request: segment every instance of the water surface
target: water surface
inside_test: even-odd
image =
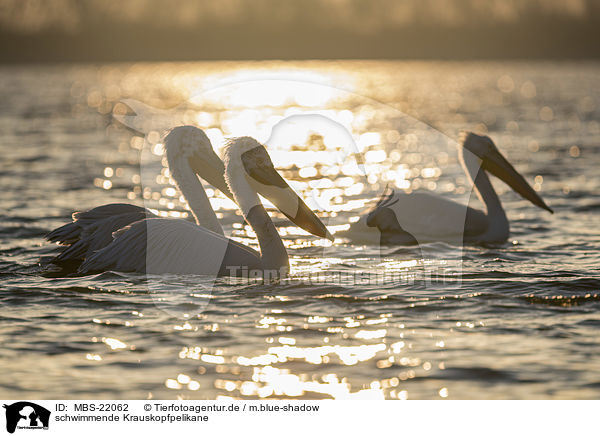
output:
[[[599,229],[600,64],[594,63],[524,63],[349,62],[221,62],[178,64],[18,66],[0,68],[1,181],[0,260],[0,332],[2,364],[0,396],[19,398],[275,398],[502,399],[598,398],[600,394],[600,282]],[[217,149],[228,135],[254,135],[265,142],[272,126],[289,115],[318,113],[337,121],[350,131],[367,160],[367,176],[359,173],[347,152],[336,165],[326,159],[342,150],[335,132],[316,125],[313,132],[285,135],[287,139],[268,145],[276,166],[303,196],[327,208],[321,215],[332,229],[342,228],[389,184],[397,189],[427,189],[462,200],[470,191],[458,165],[452,141],[463,128],[486,133],[556,212],[553,216],[527,203],[501,183],[494,180],[512,225],[510,242],[499,246],[465,248],[460,255],[463,267],[450,285],[387,280],[381,284],[343,282],[305,283],[294,281],[280,285],[218,283],[208,294],[199,277],[150,277],[110,272],[88,277],[42,277],[39,260],[57,251],[43,240],[44,233],[68,221],[71,213],[113,201],[151,206],[165,215],[186,216],[186,210],[160,162],[160,137],[153,133],[175,119],[205,128]],[[419,250],[393,250],[339,243],[324,250],[319,241],[300,232],[275,215],[291,257],[293,278],[394,269],[416,274],[426,259]],[[123,98],[135,99],[162,110],[142,134],[115,122],[111,113]],[[233,205],[211,190],[212,200],[229,233],[249,244],[256,244]],[[441,256],[456,257],[456,250],[440,245]]]

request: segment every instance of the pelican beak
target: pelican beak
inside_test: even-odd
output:
[[[511,187],[516,192],[535,205],[552,213],[554,213],[552,209],[546,205],[542,199],[520,174],[515,169],[500,153],[499,151],[496,151],[482,160],[482,168],[499,178]]]
[[[293,190],[275,169],[272,165],[257,165],[253,166],[245,165],[246,170],[249,182],[258,193],[273,203],[288,219],[301,228],[314,235],[319,237],[323,237],[333,241],[334,239],[326,227],[315,214]]]
[[[214,152],[210,152],[203,156],[194,155],[189,158],[190,165],[194,172],[201,178],[221,191],[225,195],[232,200],[235,201],[233,196],[225,180],[224,175],[225,168],[223,163],[219,157]]]

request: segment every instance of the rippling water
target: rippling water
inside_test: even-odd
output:
[[[213,63],[4,67],[0,68],[1,179],[0,280],[1,396],[43,398],[388,398],[392,399],[473,398],[598,398],[600,394],[600,273],[599,269],[600,63],[481,63],[337,62]],[[316,114],[333,119],[351,133],[367,167],[362,175],[335,128],[316,124],[312,130],[298,125],[267,143],[277,168],[316,209],[333,230],[340,230],[389,184],[404,190],[427,189],[462,200],[470,192],[458,165],[452,141],[463,128],[488,133],[555,211],[554,216],[532,206],[495,180],[511,223],[511,241],[499,246],[464,248],[460,272],[449,285],[388,280],[381,284],[325,280],[311,284],[297,279],[278,286],[218,282],[209,294],[198,277],[143,277],[109,272],[94,276],[70,278],[42,276],[39,261],[57,251],[43,240],[44,233],[68,221],[71,212],[114,201],[145,204],[170,217],[188,215],[161,162],[160,129],[184,121],[204,128],[217,149],[228,135],[253,135],[266,142],[273,126],[291,115]],[[401,270],[412,276],[428,258],[418,250],[395,250],[347,244],[341,239],[329,249],[277,218],[291,258],[293,278]],[[254,245],[253,236],[231,203],[210,190],[210,195],[228,234]],[[111,113],[125,114],[120,99],[136,99],[150,106],[127,128],[114,120]],[[436,246],[442,257],[457,255],[454,248]]]

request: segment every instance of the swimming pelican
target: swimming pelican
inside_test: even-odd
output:
[[[169,170],[179,189],[188,202],[196,224],[223,235],[223,231],[214,213],[198,179],[198,175],[232,199],[234,199],[223,177],[224,165],[214,151],[209,139],[202,130],[193,126],[180,126],[171,130],[164,141]],[[76,265],[95,252],[112,242],[114,232],[136,221],[149,217],[157,217],[146,208],[128,204],[114,203],[97,207],[87,211],[74,213],[72,222],[58,228],[46,235],[46,240],[69,246],[51,262],[64,266],[70,264]]]
[[[76,266],[87,258],[91,258],[95,252],[113,244],[113,237],[123,233],[121,230],[134,223],[140,233],[143,226],[151,226],[152,234],[156,230],[164,232],[175,232],[183,226],[191,224],[195,227],[201,226],[223,237],[223,232],[197,175],[201,177],[219,189],[230,198],[234,198],[224,178],[224,164],[214,152],[209,140],[203,131],[193,126],[182,126],[173,129],[165,138],[165,148],[170,171],[177,185],[190,206],[197,225],[181,220],[156,220],[156,216],[146,209],[138,206],[123,204],[109,204],[86,211],[74,214],[74,221],[55,230],[47,235],[48,240],[70,246],[53,261],[60,265],[70,264]],[[268,191],[265,196],[272,195],[271,201],[293,222],[309,232],[318,236],[331,237],[326,228],[305,204],[278,175],[272,179],[283,188],[272,193],[267,186],[258,186],[258,192]],[[133,270],[138,271],[142,269],[145,258],[142,254]],[[128,249],[121,244],[120,248],[125,251],[119,255],[127,257]],[[142,246],[131,247],[131,251],[140,250]],[[146,224],[137,224],[141,220],[145,220]],[[154,218],[151,223],[145,218]],[[133,233],[125,232],[131,238]]]
[[[485,212],[424,192],[406,193],[385,192],[375,207],[363,214],[357,222],[352,224],[348,230],[337,235],[358,243],[376,243],[384,245],[414,245],[418,243],[437,241],[453,241],[463,243],[503,243],[509,238],[509,222],[499,199],[486,173],[491,173],[506,183],[524,198],[541,208],[553,213],[536,192],[503,156],[490,138],[472,133],[464,133],[459,141],[458,156],[462,167],[472,184],[474,190],[485,207]]]

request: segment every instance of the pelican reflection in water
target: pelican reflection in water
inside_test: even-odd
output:
[[[484,212],[426,192],[400,193],[389,191],[384,193],[375,207],[363,214],[357,222],[352,224],[349,229],[335,235],[356,243],[375,243],[385,245],[414,245],[418,243],[437,241],[458,241],[475,244],[506,242],[509,236],[509,222],[501,202],[488,177],[487,172],[497,177],[526,199],[535,205],[552,213],[554,213],[527,182],[503,156],[490,138],[472,133],[464,133],[458,143],[458,157],[464,171],[485,208]]]
[[[144,208],[125,204],[109,204],[73,216],[75,221],[50,232],[47,239],[70,246],[54,260],[58,264],[68,262],[81,263],[77,272],[84,274],[108,270],[132,272],[231,275],[238,273],[242,267],[251,270],[287,270],[288,256],[275,227],[258,198],[257,192],[269,200],[293,222],[316,236],[332,238],[320,220],[295,193],[276,171],[264,147],[252,138],[245,137],[233,139],[224,150],[227,168],[214,152],[205,133],[196,127],[184,126],[173,129],[165,139],[165,146],[169,168],[179,188],[189,204],[195,219],[195,224],[185,220],[157,218]],[[260,253],[225,236],[197,175],[201,177],[238,202],[246,219],[258,237]]]

